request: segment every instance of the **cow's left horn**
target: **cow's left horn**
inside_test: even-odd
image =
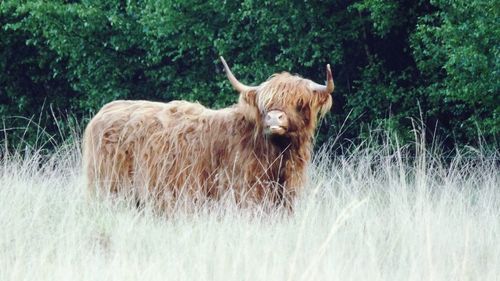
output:
[[[314,90],[320,92],[324,92],[330,94],[333,92],[334,88],[334,84],[332,72],[330,66],[330,64],[327,64],[326,68],[326,72],[327,76],[326,85],[320,85],[316,83],[313,83],[312,88]]]
[[[241,93],[256,89],[258,87],[253,86],[249,86],[245,85],[237,80],[231,71],[229,67],[223,57],[221,56],[220,58],[222,62],[227,76],[234,89]]]

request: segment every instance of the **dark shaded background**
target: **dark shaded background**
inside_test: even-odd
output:
[[[318,136],[319,143],[341,133],[340,141],[362,141],[373,128],[381,128],[397,135],[403,143],[413,140],[413,122],[425,125],[428,138],[437,138],[448,149],[465,145],[497,145],[500,128],[500,5],[498,1],[474,0],[429,0],[289,1],[214,1],[210,0],[124,1],[93,0],[83,1],[35,1],[3,0],[0,4],[0,114],[6,134],[12,145],[39,145],[53,138],[68,138],[74,128],[83,128],[89,117],[105,103],[117,99],[144,99],[162,101],[177,99],[196,100],[209,107],[223,107],[235,102],[237,95],[226,80],[218,57],[223,54],[239,79],[248,84],[258,84],[275,72],[288,71],[321,82],[325,79],[325,64],[332,64],[336,86],[332,111],[322,123]],[[31,125],[26,129],[30,119],[41,127]]]

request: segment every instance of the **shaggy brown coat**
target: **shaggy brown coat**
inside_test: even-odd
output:
[[[83,162],[88,185],[91,190],[129,193],[140,196],[154,196],[160,203],[170,205],[183,194],[195,200],[218,199],[229,191],[237,202],[246,206],[268,202],[285,205],[290,208],[296,195],[304,185],[306,178],[306,167],[311,158],[312,140],[318,117],[330,109],[332,101],[330,94],[318,92],[311,87],[312,81],[285,72],[272,76],[258,87],[251,87],[241,92],[239,102],[231,107],[218,110],[209,109],[197,103],[174,101],[167,103],[144,101],[114,101],[104,106],[90,122],[85,131],[83,143]],[[285,112],[290,120],[286,136],[269,136],[264,132],[263,121],[266,112],[277,109]]]

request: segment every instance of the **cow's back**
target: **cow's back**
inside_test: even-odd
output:
[[[89,123],[85,131],[83,146],[83,160],[89,187],[114,192],[118,191],[151,192],[160,185],[165,186],[179,186],[185,171],[180,170],[190,165],[191,157],[196,154],[197,144],[202,138],[199,127],[202,122],[207,122],[205,116],[210,115],[210,111],[199,104],[182,101],[175,101],[168,103],[163,103],[143,101],[114,101],[104,106]]]

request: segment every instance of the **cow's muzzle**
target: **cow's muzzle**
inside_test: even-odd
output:
[[[265,117],[265,128],[266,134],[273,135],[283,135],[287,132],[288,128],[288,119],[287,115],[283,112],[278,110],[272,110],[267,113]]]

